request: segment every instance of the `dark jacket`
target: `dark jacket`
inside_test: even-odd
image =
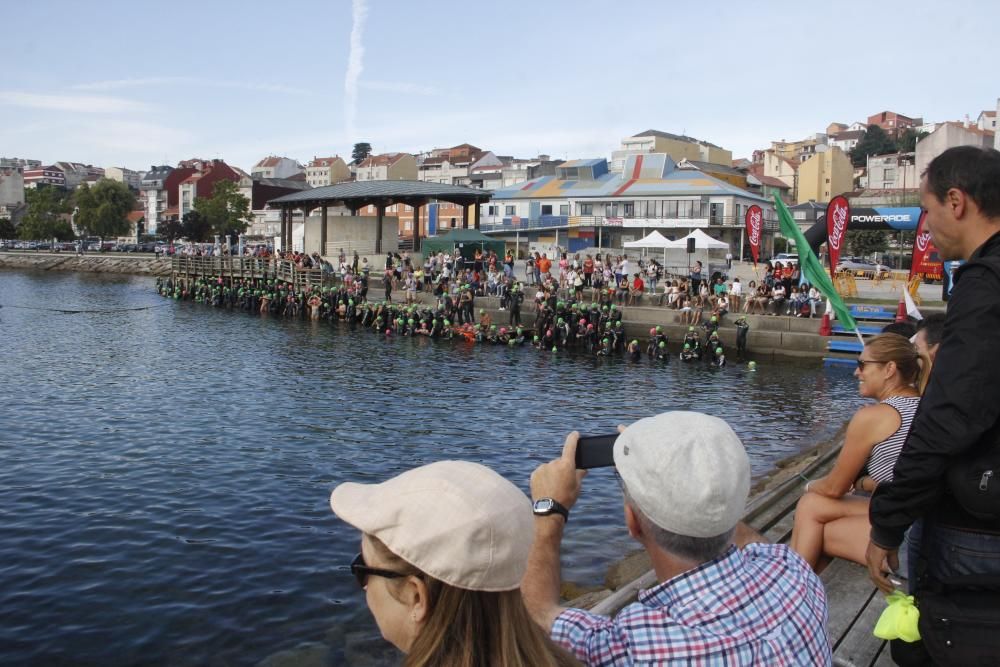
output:
[[[989,267],[1000,269],[1000,236],[999,232],[975,251],[969,261],[957,270],[941,341],[930,380],[893,473],[893,482],[878,485],[870,504],[871,540],[884,548],[897,548],[902,541],[905,530],[918,518],[927,517],[943,526],[981,532],[1000,533],[1000,522],[979,520],[965,512],[947,490],[945,474],[958,457],[1000,447],[1000,274]]]

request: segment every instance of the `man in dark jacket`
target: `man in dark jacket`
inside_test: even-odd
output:
[[[897,550],[912,523],[910,561],[921,559],[927,576],[940,581],[959,574],[1000,575],[1000,518],[977,518],[964,508],[949,489],[948,472],[962,461],[994,452],[1000,462],[1000,249],[1000,151],[964,146],[947,150],[929,164],[921,185],[921,205],[927,212],[925,224],[943,260],[967,260],[958,271],[930,381],[893,474],[893,481],[878,486],[870,505],[871,536],[866,559],[872,579],[886,593],[893,587],[883,566],[884,559],[894,570],[898,565]],[[1000,469],[997,478],[984,477],[985,486],[1000,484]],[[918,598],[922,577],[916,582]],[[1000,517],[1000,506],[993,515]]]

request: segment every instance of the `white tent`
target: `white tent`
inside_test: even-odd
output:
[[[696,229],[688,235],[675,242],[680,245],[672,247],[686,247],[687,240],[692,238],[695,239],[695,248],[700,250],[723,249],[729,250],[729,244],[715,239],[699,229]]]
[[[685,247],[677,241],[672,241],[663,236],[659,231],[654,230],[645,237],[636,241],[631,241],[623,243],[623,247],[627,249],[663,249],[663,263],[666,264],[667,254],[667,249],[677,249]]]
[[[651,248],[656,249],[679,248],[684,246],[677,241],[672,241],[663,236],[659,231],[654,230],[645,237],[636,241],[631,241],[623,243],[623,248]]]

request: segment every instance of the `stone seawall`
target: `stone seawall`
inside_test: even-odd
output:
[[[108,255],[36,254],[0,253],[0,268],[45,271],[74,271],[100,273],[166,276],[171,273],[171,264],[169,259],[158,259],[150,257],[134,256]]]

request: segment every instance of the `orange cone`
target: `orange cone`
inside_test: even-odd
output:
[[[899,323],[907,321],[908,317],[905,301],[901,299],[898,304],[897,311],[895,318],[895,322]]]

